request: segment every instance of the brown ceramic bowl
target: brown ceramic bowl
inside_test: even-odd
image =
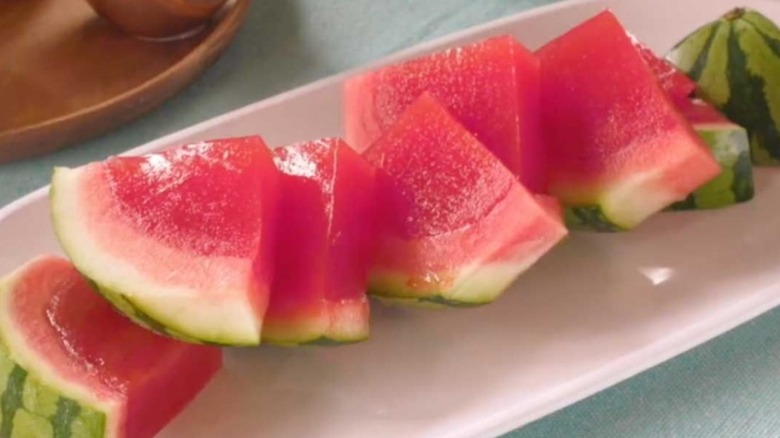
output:
[[[225,4],[228,0],[87,0],[98,15],[128,33],[135,36],[154,39],[163,39],[186,35],[196,31],[209,21],[216,12]]]

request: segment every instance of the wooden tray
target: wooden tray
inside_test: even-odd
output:
[[[164,42],[144,41],[127,35],[97,17],[85,0],[0,0],[0,163],[52,151],[102,134],[147,112],[171,97],[194,79],[217,58],[232,39],[248,12],[249,0],[231,1],[206,28],[195,36],[186,39]]]

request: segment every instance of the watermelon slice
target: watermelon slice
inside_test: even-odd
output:
[[[401,113],[425,91],[430,92],[451,110],[458,120],[487,147],[535,193],[544,190],[544,158],[539,127],[539,63],[537,58],[511,36],[506,35],[443,51],[355,76],[347,80],[344,87],[344,106],[346,141],[360,151],[364,151],[400,118]]]
[[[55,228],[61,244],[79,270],[94,282],[101,293],[119,309],[140,324],[182,340],[229,345],[257,345],[260,341],[263,316],[266,310],[272,270],[277,202],[277,172],[269,150],[259,136],[189,144],[160,153],[134,157],[116,157],[74,169],[56,168],[53,176],[51,200]]]
[[[538,50],[542,65],[542,110],[543,126],[548,144],[549,192],[559,198],[567,208],[567,221],[571,227],[611,231],[635,227],[653,214],[686,197],[718,174],[721,168],[702,140],[673,105],[616,17],[608,10],[583,23]]]
[[[4,376],[0,381],[1,400],[0,437],[115,437],[144,438],[154,436],[195,398],[222,366],[222,354],[218,348],[184,343],[157,335],[135,324],[114,310],[111,305],[92,290],[88,283],[68,261],[54,256],[42,256],[30,262],[0,282],[0,369]]]
[[[721,173],[715,178],[690,195],[685,200],[672,205],[673,209],[681,210],[718,208],[751,200],[754,196],[754,185],[748,134],[746,130],[728,119],[711,105],[701,100],[680,100],[677,106],[710,147],[721,167]]]
[[[514,176],[429,93],[423,93],[363,156],[378,167],[378,188],[380,195],[380,234],[377,260],[371,272],[370,291],[377,296],[404,302],[472,306],[491,302],[517,277],[568,233],[547,197],[542,204],[519,183]]]
[[[355,342],[367,338],[369,331],[369,304],[366,294],[368,275],[376,236],[375,217],[375,171],[368,163],[340,139],[324,139],[274,149],[274,159],[282,174],[277,262],[270,302],[263,327],[263,341],[283,344]]]

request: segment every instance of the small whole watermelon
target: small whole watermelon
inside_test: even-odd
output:
[[[681,41],[667,54],[667,58],[684,71],[698,83],[700,96],[714,105],[731,120],[747,129],[750,137],[751,157],[755,165],[780,165],[780,29],[770,20],[759,12],[744,8],[738,8],[696,30]]]

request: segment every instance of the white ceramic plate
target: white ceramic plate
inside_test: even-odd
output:
[[[225,369],[208,389],[162,434],[168,438],[229,437],[488,437],[506,432],[628,378],[728,330],[780,303],[780,169],[758,171],[758,197],[751,203],[719,211],[660,215],[634,232],[616,235],[578,235],[551,253],[513,286],[498,303],[481,309],[438,312],[390,309],[375,306],[372,340],[362,344],[331,349],[261,349],[229,352]],[[780,21],[780,2],[765,0],[570,1],[493,22],[404,52],[384,62],[509,31],[533,48],[606,7],[611,7],[632,32],[655,49],[664,50],[697,26],[739,4],[755,7]],[[131,152],[153,151],[188,140],[261,133],[272,145],[340,133],[340,75],[250,106],[151,143]],[[0,271],[7,272],[39,253],[59,251],[51,230],[45,190],[40,190],[0,211]]]

